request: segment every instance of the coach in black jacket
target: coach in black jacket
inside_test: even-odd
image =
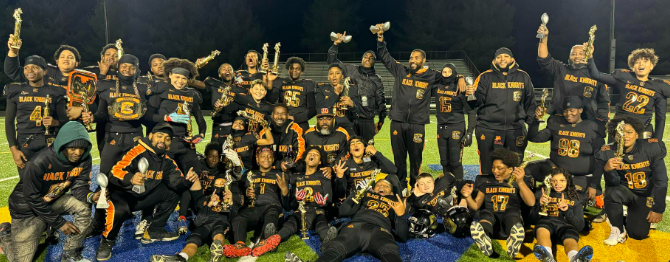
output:
[[[490,155],[494,148],[501,147],[507,148],[522,155],[527,145],[526,135],[527,131],[524,123],[532,121],[536,107],[532,82],[528,74],[520,69],[514,59],[510,49],[503,47],[496,51],[491,69],[480,74],[472,87],[468,87],[467,95],[475,94],[476,99],[467,102],[473,108],[477,107],[478,121],[476,129],[480,159],[480,172],[485,175],[491,172],[492,161]]]

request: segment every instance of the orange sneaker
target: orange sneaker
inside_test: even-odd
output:
[[[281,241],[281,237],[277,234],[275,234],[262,241],[255,247],[253,249],[251,252],[253,257],[258,257],[264,254],[277,248],[277,247]]]

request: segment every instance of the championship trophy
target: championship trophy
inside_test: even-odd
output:
[[[544,195],[549,196],[551,192],[551,175],[547,175],[544,180]],[[541,210],[538,214],[541,216],[548,216],[547,212],[548,206],[548,204],[542,204],[541,206]]]
[[[384,23],[383,24],[382,29],[384,32],[389,30],[390,28],[390,22],[386,22]],[[377,25],[371,25],[369,29],[373,34],[375,34],[379,31],[378,30],[376,26]]]
[[[585,52],[584,61],[586,64],[588,61],[588,59],[592,57],[592,54],[591,53],[593,49],[593,45],[595,38],[595,31],[597,30],[597,26],[595,25],[594,25],[590,28],[589,33],[589,38],[587,47]]]
[[[295,153],[292,149],[292,145],[286,145],[287,149],[285,153],[284,154],[282,161],[285,164],[288,169],[292,168],[295,164],[295,157],[296,159]]]
[[[270,127],[269,126],[269,122],[268,124],[267,120],[261,118],[257,118],[253,116],[245,111],[240,110],[240,111],[237,112],[238,116],[241,116],[249,120],[250,123],[256,123],[260,125],[264,128]]]
[[[96,204],[96,208],[99,209],[105,209],[109,207],[109,205],[107,202],[106,195],[108,183],[108,179],[106,175],[101,173],[99,173],[96,178],[96,182],[97,182],[101,189],[99,198]]]
[[[467,76],[469,77],[465,77],[465,81],[467,86],[473,86],[474,84],[474,79],[475,78]],[[474,93],[470,95],[468,95],[467,100],[468,101],[472,101],[476,100]]]
[[[342,97],[343,96],[349,97],[350,83],[350,78],[348,77],[346,77],[343,82],[343,86],[344,86],[342,93]],[[342,110],[347,110],[347,106],[345,105],[343,105],[341,109]]]
[[[231,86],[227,86],[223,88],[221,98],[220,98],[217,100],[218,104],[218,106],[214,106],[214,107],[211,113],[211,116],[214,117],[226,106],[226,101],[228,98],[228,93],[230,92],[231,88]]]
[[[540,106],[539,106],[543,113],[544,114],[546,113],[547,109],[546,104],[546,100],[549,94],[549,92],[547,88],[544,88],[542,92],[541,100],[540,102]],[[542,119],[539,120],[540,123],[544,122],[546,122]]]
[[[269,68],[269,63],[267,66],[263,65],[264,61],[268,58],[268,48],[269,44],[268,43],[264,43],[262,48],[263,52],[263,54],[261,62],[261,68],[260,73],[266,74]]]
[[[331,32],[330,35],[330,40],[333,41],[337,41],[335,40],[341,39],[343,43],[348,43],[352,40],[352,36],[350,35],[342,36],[338,38],[337,33],[333,32]]]
[[[44,104],[43,117],[48,117],[50,114],[50,99],[51,101],[50,95],[47,94],[45,99]],[[45,127],[45,131],[44,135],[47,136],[51,135],[50,134],[48,125],[44,125]]]
[[[21,46],[17,43],[22,39],[20,39],[21,25],[22,24],[21,15],[23,13],[21,8],[18,8],[14,10],[13,16],[15,20],[15,26],[14,30],[13,39],[14,45],[11,46],[11,48],[19,49],[20,47]]]
[[[545,28],[549,20],[549,17],[547,13],[543,13],[541,17],[542,24],[541,25],[543,29]],[[536,35],[536,38],[541,39],[545,38],[544,29],[543,32]]]
[[[300,212],[301,222],[301,238],[304,240],[309,239],[308,228],[307,229],[306,218],[306,213],[307,211],[305,207],[305,203],[304,200],[300,200],[302,201],[298,201],[299,205],[298,210]]]
[[[118,39],[115,44],[115,46],[117,50],[118,59],[120,60],[124,53],[123,46],[122,48],[122,43],[123,43],[121,39]]]
[[[206,65],[218,55],[220,54],[220,51],[218,50],[214,50],[207,56],[203,58],[201,58],[196,62],[195,66],[199,69],[205,66]]]
[[[89,105],[93,104],[97,90],[97,75],[91,72],[83,70],[74,70],[69,74],[68,81],[67,92],[68,107],[82,107],[84,113],[89,113]],[[91,124],[90,122],[85,125],[88,131],[92,130]]]
[[[91,99],[88,94],[89,93],[83,92],[82,91],[81,96],[83,100],[83,110],[82,112],[87,114],[91,112],[90,111],[88,105],[92,103]],[[91,122],[89,122],[85,124],[86,129],[89,131],[93,130],[91,126]]]
[[[614,155],[615,157],[619,158],[623,158],[624,154],[624,125],[627,124],[623,121],[622,121],[617,124],[616,130],[616,134],[615,139],[617,143],[617,149]]]
[[[146,176],[147,171],[149,166],[148,160],[144,157],[143,158],[139,160],[138,167],[138,169],[141,174]],[[145,188],[144,184],[140,185],[133,185],[132,191],[138,194],[141,194],[145,192]]]
[[[230,174],[230,169],[226,171],[226,173],[225,177],[226,181],[224,185],[224,190],[227,191],[225,192],[230,191],[230,185],[233,181],[233,180]],[[225,199],[224,197],[223,201],[224,205],[224,209],[227,210],[231,207],[233,203],[232,202],[230,199]]]
[[[183,104],[181,104],[181,112],[179,111],[180,107],[178,104],[176,111],[178,114],[182,114],[188,116],[189,118],[187,124],[187,136],[189,139],[192,138],[192,134],[193,130],[192,131],[191,116],[190,112],[189,103],[186,101],[185,100]],[[191,144],[191,148],[194,148],[195,144]]]
[[[529,163],[531,158],[534,157],[534,153],[530,152],[528,152],[523,161],[518,168],[524,169]],[[516,179],[516,178],[513,173],[509,178],[508,182],[509,186],[513,186],[513,184]]]
[[[249,183],[249,187],[250,187],[253,192],[254,190],[254,185],[253,176],[253,172],[251,171],[249,171],[247,175],[247,179]],[[256,197],[254,195],[253,199],[252,197],[249,197],[250,202],[248,207],[255,207],[255,201]]]
[[[358,204],[365,194],[365,192],[371,188],[376,179],[376,176],[380,174],[381,173],[381,169],[376,169],[371,173],[369,178],[365,180],[365,186],[363,187],[358,191],[357,191],[355,196],[352,200],[357,204]]]
[[[364,155],[364,159],[363,157],[364,162],[370,162],[371,160],[372,154],[371,154],[367,152]],[[374,139],[370,139],[367,144],[367,146],[374,146],[375,142]]]
[[[278,64],[279,60],[280,48],[281,44],[280,43],[276,43],[275,48],[274,46],[275,51],[273,64],[272,71],[273,74],[278,75],[279,73],[279,69]]]

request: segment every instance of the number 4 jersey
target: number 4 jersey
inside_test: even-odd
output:
[[[42,124],[42,118],[45,112],[45,102],[48,95],[50,99],[49,105],[50,115],[56,119],[61,119],[63,124],[68,119],[62,119],[64,116],[64,106],[65,96],[65,91],[63,88],[46,85],[36,88],[31,86],[26,83],[13,83],[5,86],[4,95],[7,99],[16,105],[16,109],[17,133],[27,134],[44,133],[46,128]],[[60,112],[56,112],[57,106],[60,102],[62,107]]]
[[[523,200],[520,195],[520,190],[518,185],[515,181],[511,187],[506,179],[502,182],[498,182],[493,175],[480,175],[476,177],[475,184],[475,188],[485,194],[483,206],[479,210],[490,210],[497,214],[505,213],[510,210],[514,210],[519,211]],[[524,179],[525,182],[531,189],[534,184],[533,178],[527,175]]]

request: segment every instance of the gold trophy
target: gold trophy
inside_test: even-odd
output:
[[[585,52],[584,61],[586,64],[588,61],[588,59],[592,57],[592,54],[591,53],[593,49],[593,45],[595,38],[595,31],[597,30],[597,26],[595,25],[593,25],[590,29],[588,34],[589,34],[588,46],[587,47]]]
[[[120,60],[124,53],[123,46],[122,48],[122,43],[123,43],[121,39],[118,39],[115,44],[115,46],[117,50],[118,59]]]
[[[350,78],[348,77],[344,79],[343,85],[344,87],[342,92],[342,96],[344,96],[349,97],[350,83]],[[341,109],[342,110],[347,110],[347,106],[345,105],[343,105]]]
[[[261,67],[260,73],[266,74],[269,69],[269,64],[267,67],[263,65],[264,61],[268,58],[268,48],[269,44],[268,43],[264,43],[263,48],[262,46],[263,54],[261,62],[262,66]]]
[[[382,24],[382,29],[384,32],[389,30],[390,28],[390,22],[386,22]],[[376,26],[377,25],[371,25],[369,29],[373,34],[375,34],[379,31],[378,30]]]
[[[245,111],[240,110],[240,111],[237,112],[238,116],[241,116],[247,119],[251,122],[256,123],[260,125],[264,128],[266,128],[270,125],[269,124],[266,120],[261,118],[257,118],[253,116]]]
[[[233,180],[230,174],[230,170],[227,170],[225,177],[226,181],[224,185],[224,190],[227,191],[225,192],[230,191],[230,185],[233,181]],[[224,198],[223,204],[223,208],[226,210],[228,210],[233,204],[231,200],[229,198],[228,200]]]
[[[352,40],[352,36],[350,35],[342,36],[339,38],[338,39],[337,33],[333,32],[331,32],[329,36],[331,41],[335,41],[339,39],[341,38],[343,43],[348,43]]]
[[[80,92],[83,102],[82,107],[83,105],[83,113],[87,113],[86,114],[90,113],[89,106],[90,102],[90,98],[88,94],[85,92]],[[93,130],[91,126],[91,122],[85,124],[86,129],[89,131]]]
[[[298,202],[299,204],[298,211],[300,212],[301,222],[301,238],[304,240],[309,239],[308,230],[306,222],[306,213],[307,211],[305,207],[305,203],[304,200],[302,200]]]
[[[249,186],[253,192],[254,190],[254,186],[253,175],[252,171],[249,171],[247,175],[247,179],[249,183]],[[249,197],[250,202],[248,207],[255,207],[255,201],[256,197],[254,196],[253,198]]]
[[[542,24],[541,25],[543,29],[545,28],[549,20],[549,17],[547,13],[543,13],[541,17]],[[544,32],[543,32],[536,35],[536,38],[541,39],[543,39],[545,35]]]
[[[366,191],[371,188],[376,179],[376,176],[380,174],[382,170],[378,169],[376,169],[371,173],[369,178],[365,180],[365,186],[361,188],[361,189],[357,191],[355,196],[352,200],[357,204],[358,204],[365,194]]]
[[[227,94],[230,92],[231,88],[231,86],[227,86],[222,90],[222,94],[221,98],[219,98],[217,102],[218,102],[219,106],[215,106],[212,111],[211,114],[212,117],[214,117],[227,105],[226,102],[226,101],[228,98]]]
[[[197,61],[195,65],[198,70],[206,65],[218,55],[220,54],[220,52],[219,50],[215,50],[211,52],[211,54],[203,58],[199,59],[199,61]]]
[[[43,117],[48,117],[50,114],[50,95],[47,94],[45,99],[44,104]],[[44,135],[47,136],[51,135],[50,134],[48,125],[44,125],[45,127],[45,131]]]
[[[189,106],[189,104],[186,100],[182,105],[182,110],[183,114],[189,117],[189,119],[187,125],[187,135],[188,137],[192,137],[192,133],[191,116]]]
[[[617,158],[623,158],[624,154],[624,126],[626,124],[623,120],[617,124],[616,131],[616,135],[615,139],[617,142],[617,149],[614,155]],[[630,184],[633,181],[629,181]]]
[[[542,92],[541,100],[540,102],[540,106],[539,106],[543,112],[543,114],[545,114],[547,110],[546,104],[546,100],[549,94],[549,92],[547,88],[544,88]],[[544,122],[546,122],[542,119],[541,119],[537,121],[541,123]]]
[[[529,163],[533,156],[534,158],[534,153],[530,152],[527,153],[523,161],[518,168],[524,169]],[[509,179],[508,182],[509,186],[512,186],[516,179],[514,175],[512,174]]]
[[[273,74],[278,75],[279,73],[278,61],[279,61],[280,48],[281,44],[280,43],[276,43],[275,48],[274,46],[275,51],[273,64],[272,71]]]
[[[549,196],[551,192],[551,175],[547,175],[544,179],[544,194],[549,197]],[[541,210],[538,214],[541,216],[548,216],[547,212],[548,206],[548,204],[544,204],[542,205],[541,206]]]
[[[21,15],[23,13],[21,8],[16,8],[13,14],[15,21],[14,35],[13,33],[14,46],[13,44],[11,47],[19,50],[20,46],[18,43],[21,39],[20,40],[21,24],[22,24]]]

